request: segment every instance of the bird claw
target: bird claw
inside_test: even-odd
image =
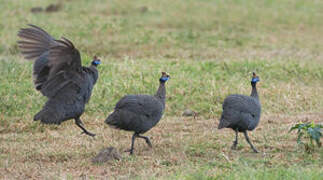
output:
[[[97,135],[89,132],[82,131],[84,132],[81,132],[81,136],[83,134],[89,135],[87,136],[95,137]]]
[[[129,149],[124,151],[125,152],[129,152],[131,156],[132,154],[133,156],[133,149]]]
[[[147,145],[151,148],[152,148],[152,145],[150,141],[146,141]]]
[[[253,149],[254,154],[255,153],[259,153],[259,151],[257,149]]]
[[[235,141],[233,141],[233,145],[231,147],[232,150],[236,150],[237,148],[237,142]]]

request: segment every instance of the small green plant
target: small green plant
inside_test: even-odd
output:
[[[318,147],[321,147],[321,144],[320,139],[322,135],[321,130],[322,127],[323,129],[323,125],[317,124],[316,124],[313,122],[309,122],[307,123],[299,123],[292,127],[289,132],[290,132],[297,129],[298,130],[297,133],[298,134],[297,141],[298,144],[303,144],[305,147],[306,152],[312,152],[314,149],[313,139],[315,141]],[[304,137],[304,135],[306,139],[309,139],[309,142],[305,143],[302,141],[302,137]]]

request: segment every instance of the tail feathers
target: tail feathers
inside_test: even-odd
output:
[[[131,121],[133,119],[132,114],[128,113],[128,111],[127,111],[116,109],[114,112],[109,115],[105,121],[105,123],[109,125],[111,127],[116,129],[131,130],[134,128],[135,124],[132,124]]]
[[[39,119],[42,123],[49,124],[59,124],[61,123],[60,119],[57,114],[56,112],[47,110],[41,110],[41,111],[37,113],[34,117],[34,121],[38,121]]]
[[[118,122],[117,118],[118,120],[117,115],[117,114],[118,113],[114,112],[113,113],[109,115],[105,121],[105,123],[109,125],[109,126],[114,128],[118,128]]]
[[[220,129],[228,127],[229,123],[228,120],[227,122],[225,118],[224,120],[223,114],[220,119],[220,122],[218,126],[218,129]]]

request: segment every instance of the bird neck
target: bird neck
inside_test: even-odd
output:
[[[95,84],[98,78],[98,71],[96,66],[95,65],[91,65],[87,67],[83,67],[83,71],[85,72],[93,78]]]
[[[92,63],[89,67],[97,69],[97,65],[93,64]]]
[[[88,66],[89,69],[94,72],[97,71],[97,65],[90,64],[92,65]]]
[[[250,96],[255,98],[258,99],[259,98],[258,95],[256,85],[256,83],[251,83],[252,87],[252,91]]]
[[[165,82],[160,82],[159,88],[158,89],[155,95],[155,97],[157,97],[163,104],[164,105],[165,105],[166,91],[165,86]]]

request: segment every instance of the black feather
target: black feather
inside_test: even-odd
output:
[[[255,129],[259,123],[261,112],[261,104],[260,104],[256,87],[256,83],[252,83],[252,92],[250,96],[241,95],[237,94],[227,96],[222,104],[223,110],[218,128],[219,129],[226,128],[230,128],[236,131],[236,141],[234,141],[233,149],[237,144],[237,132],[244,132],[246,138],[252,149],[256,152],[257,151],[253,146],[249,140],[247,133],[247,131],[251,131]]]
[[[85,105],[89,100],[94,86],[98,77],[98,72],[95,66],[91,65],[90,67],[82,67],[79,51],[74,46],[72,42],[65,38],[61,40],[56,40],[45,31],[34,25],[30,25],[30,28],[24,28],[19,31],[18,35],[22,40],[18,41],[18,46],[26,59],[36,59],[33,69],[33,76],[36,89],[49,99],[40,111],[34,116],[34,120],[39,120],[44,123],[49,124],[59,124],[64,121],[71,119],[75,119],[76,124],[87,134],[93,136],[94,134],[88,132],[82,125],[80,117],[84,111]]]
[[[116,105],[113,113],[109,115],[105,121],[105,123],[114,128],[120,129],[128,131],[133,131],[134,133],[131,147],[130,151],[131,155],[133,151],[134,139],[136,137],[143,138],[146,140],[147,144],[151,146],[151,144],[148,137],[141,136],[140,134],[144,133],[148,131],[158,123],[162,116],[165,108],[165,101],[166,95],[165,82],[160,82],[160,85],[155,95],[154,96],[146,95],[127,95],[120,99]]]

